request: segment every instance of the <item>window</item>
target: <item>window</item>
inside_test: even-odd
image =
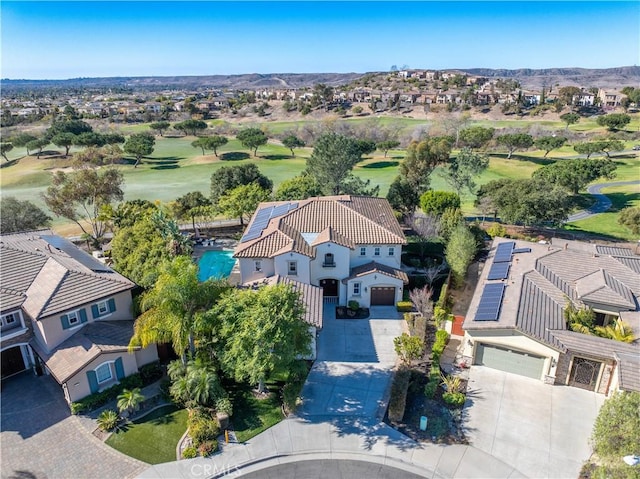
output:
[[[102,315],[106,314],[110,312],[109,309],[107,301],[105,301],[97,303],[98,314]]]
[[[255,271],[257,272],[261,272],[262,270],[262,265],[260,260],[254,262],[255,267]]]
[[[394,247],[389,247],[388,252],[388,256],[394,256],[395,252],[395,251]]]
[[[98,383],[103,383],[108,381],[112,379],[112,374],[111,370],[110,363],[104,363],[95,370]]]
[[[326,253],[324,257],[324,261],[323,266],[326,267],[335,267],[334,255],[331,253]]]
[[[68,324],[71,326],[75,325],[81,322],[78,313],[78,311],[73,311],[68,313],[67,314]]]
[[[374,250],[374,256],[380,256],[380,249],[379,247],[375,247]]]
[[[366,256],[366,247],[360,247],[360,256]]]
[[[353,295],[356,296],[360,296],[361,294],[361,284],[360,282],[357,282],[353,283]]]
[[[3,316],[2,317],[2,323],[5,325],[9,325],[15,323],[17,319],[17,314],[15,313],[10,313]]]
[[[289,261],[287,262],[288,266],[288,274],[291,275],[297,275],[297,261]]]

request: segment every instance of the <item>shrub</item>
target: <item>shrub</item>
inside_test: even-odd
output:
[[[413,310],[413,303],[410,301],[398,301],[396,305],[398,313],[399,312],[409,312]]]
[[[187,423],[189,435],[193,439],[194,445],[198,446],[203,442],[216,439],[220,432],[219,424],[217,419],[213,418],[209,410],[193,410],[189,416]]]
[[[140,374],[136,373],[120,380],[120,383],[113,386],[100,392],[92,394],[78,401],[72,403],[70,407],[72,414],[77,414],[94,410],[104,405],[110,401],[115,400],[122,391],[126,389],[133,389],[142,387],[142,381],[140,377]]]
[[[198,452],[201,456],[206,457],[208,456],[217,450],[218,445],[217,440],[213,439],[215,440],[208,440],[201,443],[198,447]]]
[[[105,410],[100,413],[97,419],[97,424],[100,430],[105,431],[110,431],[114,429],[117,425],[119,421],[119,416],[117,412],[113,410]]]
[[[506,237],[507,231],[505,227],[502,224],[498,223],[493,223],[487,230],[487,234],[493,238],[496,237]]]
[[[293,413],[301,403],[299,395],[302,388],[302,383],[298,381],[294,382],[289,382],[283,387],[282,394],[283,403],[287,412]]]
[[[444,350],[448,341],[449,335],[445,330],[438,330],[436,333],[436,340],[432,348],[432,352],[434,356],[440,357]]]
[[[359,309],[359,305],[358,301],[352,300],[348,302],[348,308],[354,311],[356,311]]]
[[[424,389],[424,393],[426,397],[430,399],[434,398],[438,386],[438,382],[430,380],[427,384]]]
[[[441,374],[442,383],[441,383],[446,391],[451,393],[456,392],[460,392],[462,385],[461,378],[458,376],[446,376]]]
[[[398,422],[402,421],[405,411],[407,391],[408,390],[411,373],[409,369],[405,367],[401,367],[396,373],[392,383],[388,411],[388,419],[393,422]]]
[[[445,403],[450,406],[454,408],[458,408],[464,405],[465,399],[465,395],[460,392],[451,392],[447,391],[442,396]]]
[[[139,372],[143,387],[149,385],[162,378],[163,374],[162,366],[158,362],[154,362],[143,366],[140,368]]]
[[[189,446],[183,450],[182,455],[183,458],[186,459],[196,458],[198,453],[197,449],[193,446]]]
[[[449,314],[448,314],[447,310],[437,305],[434,309],[433,319],[437,326],[441,327],[448,318]]]
[[[231,416],[233,412],[233,408],[231,400],[227,397],[219,398],[216,402],[216,411],[221,413],[225,413]]]
[[[606,400],[601,408],[594,424],[592,436],[593,448],[600,458],[611,460],[640,451],[640,416],[638,412],[640,408],[640,392],[617,392]]]
[[[410,336],[406,333],[402,333],[401,336],[394,338],[394,346],[396,354],[400,357],[403,363],[408,364],[413,360],[420,358],[424,351],[424,343],[418,336]]]

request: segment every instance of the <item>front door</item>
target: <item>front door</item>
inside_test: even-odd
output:
[[[338,297],[339,293],[338,292],[338,280],[334,279],[323,279],[319,281],[320,288],[321,286],[323,290],[323,297]]]
[[[573,363],[570,376],[569,383],[570,386],[586,389],[590,391],[595,391],[602,363],[600,362],[583,358],[574,357]]]
[[[1,377],[5,378],[22,371],[26,368],[21,350],[21,346],[17,346],[2,351],[0,359],[1,363]]]

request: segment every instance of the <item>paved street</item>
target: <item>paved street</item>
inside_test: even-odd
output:
[[[585,219],[606,211],[611,207],[611,200],[605,195],[600,192],[604,188],[627,185],[640,185],[640,181],[636,180],[632,181],[615,182],[605,183],[600,183],[591,185],[587,188],[587,192],[593,196],[596,202],[589,208],[578,212],[568,217],[567,222],[571,222]]]

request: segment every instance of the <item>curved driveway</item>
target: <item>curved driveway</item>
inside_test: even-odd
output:
[[[587,192],[595,198],[596,202],[589,208],[569,216],[567,222],[571,222],[585,219],[606,211],[611,207],[611,200],[605,195],[600,192],[603,188],[636,184],[640,185],[640,180],[633,180],[631,181],[605,183],[600,183],[592,185],[587,188]]]

